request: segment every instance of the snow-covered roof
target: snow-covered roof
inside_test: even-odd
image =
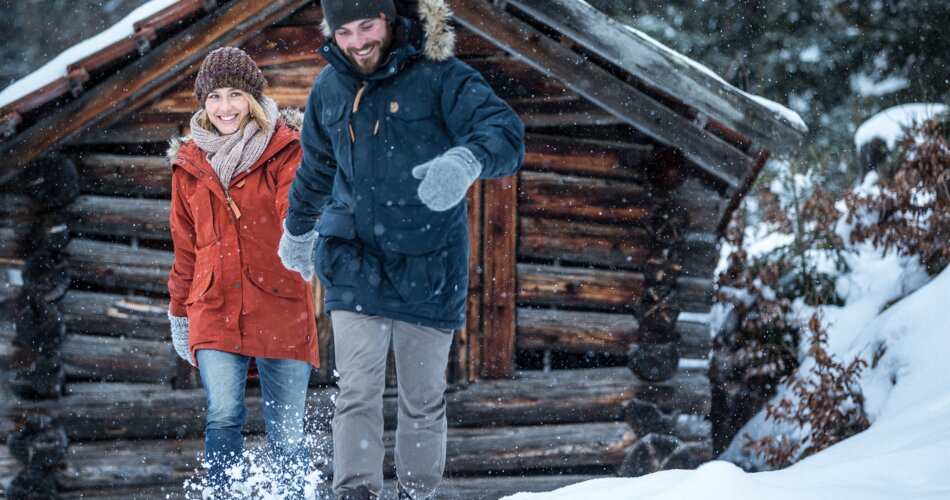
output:
[[[749,98],[768,109],[772,114],[788,123],[801,133],[808,133],[807,125],[798,113],[776,102],[761,96],[750,94],[734,87],[706,66],[674,50],[639,30],[624,24],[624,28],[633,34],[643,42],[653,45],[659,51],[666,54],[670,59],[681,64],[689,65],[725,86]]]
[[[893,149],[898,143],[914,125],[920,124],[938,115],[948,113],[948,106],[938,103],[913,103],[895,106],[884,110],[864,122],[857,130],[854,137],[855,144],[858,150],[863,146],[876,138],[883,140],[889,149]]]
[[[39,69],[8,86],[0,94],[0,107],[4,106],[33,92],[58,79],[67,75],[67,66],[97,52],[114,43],[135,33],[134,24],[150,16],[175,3],[180,0],[151,0],[133,11],[123,19],[104,31],[67,49]]]

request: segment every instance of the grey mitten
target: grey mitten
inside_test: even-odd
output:
[[[469,149],[462,147],[454,147],[443,154],[423,164],[413,168],[412,175],[417,179],[422,180],[418,189],[418,197],[433,211],[445,211],[455,206],[465,198],[467,190],[478,177],[482,170],[482,166]]]
[[[294,235],[287,229],[286,220],[283,225],[283,233],[279,242],[278,254],[285,268],[299,273],[304,279],[308,281],[312,278],[313,268],[313,248],[315,239],[317,234],[315,230],[311,230],[301,235]]]
[[[170,323],[171,332],[173,345],[178,355],[184,360],[193,366],[197,366],[192,358],[189,348],[189,319],[187,316],[181,317],[172,315],[169,310],[168,316]]]

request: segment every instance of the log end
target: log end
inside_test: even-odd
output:
[[[674,436],[658,434],[649,434],[632,445],[626,450],[624,459],[616,470],[616,474],[621,477],[637,477],[664,470],[677,469],[693,469],[701,463],[702,459],[695,454],[693,449]]]

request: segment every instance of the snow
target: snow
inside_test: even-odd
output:
[[[659,51],[678,63],[690,66],[722,84],[724,86],[754,101],[763,106],[779,119],[783,120],[802,133],[808,133],[808,127],[798,113],[780,104],[760,96],[752,95],[734,87],[707,67],[694,60],[682,55],[641,31],[627,25],[620,25],[642,41],[652,45]]]
[[[884,110],[864,122],[857,130],[854,137],[855,144],[858,150],[864,145],[876,138],[883,140],[889,149],[893,149],[912,127],[938,115],[947,113],[949,108],[945,104],[935,103],[912,103],[895,106]]]
[[[908,79],[900,76],[889,76],[882,80],[878,80],[871,76],[863,73],[851,76],[850,83],[852,91],[863,97],[879,97],[902,90],[908,87],[910,83]]]
[[[611,478],[580,483],[547,493],[520,493],[505,498],[512,500],[595,498],[651,500],[761,498],[799,500],[803,498],[836,500],[913,499],[950,499],[950,372],[946,364],[950,354],[950,313],[946,304],[950,291],[950,268],[931,279],[915,260],[887,254],[867,244],[851,246],[847,258],[851,272],[838,278],[837,291],[847,301],[843,307],[826,306],[822,309],[829,336],[828,350],[839,360],[849,362],[857,355],[870,362],[877,351],[885,349],[877,364],[866,369],[860,381],[871,428],[782,470],[748,473],[732,463],[757,463],[743,453],[738,439],[722,458],[692,470],[665,471],[638,478]],[[765,252],[783,242],[763,231],[746,232],[753,253]],[[775,434],[774,424],[759,414],[742,430],[754,437]],[[846,240],[851,230],[841,219],[836,229]],[[800,316],[808,317],[815,309],[796,303]],[[870,180],[860,189],[871,189]]]
[[[133,11],[127,16],[108,29],[64,51],[52,60],[32,73],[10,85],[0,93],[0,106],[4,106],[68,74],[66,70],[69,65],[86,57],[114,43],[134,34],[133,24],[148,17],[177,2],[179,0],[151,0]]]

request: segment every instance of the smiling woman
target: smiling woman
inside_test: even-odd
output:
[[[274,481],[298,498],[310,465],[303,439],[303,413],[311,366],[319,363],[313,301],[307,281],[282,266],[276,252],[288,206],[287,194],[303,155],[296,132],[280,119],[277,104],[262,94],[267,85],[263,73],[243,50],[228,47],[212,51],[202,64],[195,82],[195,98],[202,107],[191,119],[192,138],[169,153],[172,158],[172,197],[170,222],[175,258],[168,284],[171,301],[169,310],[174,348],[184,360],[198,367],[208,401],[204,458],[208,467],[207,486],[222,496],[241,475],[230,472],[244,466],[242,429],[247,417],[244,401],[244,383],[251,360],[256,361],[263,393],[265,427],[275,466]]]

